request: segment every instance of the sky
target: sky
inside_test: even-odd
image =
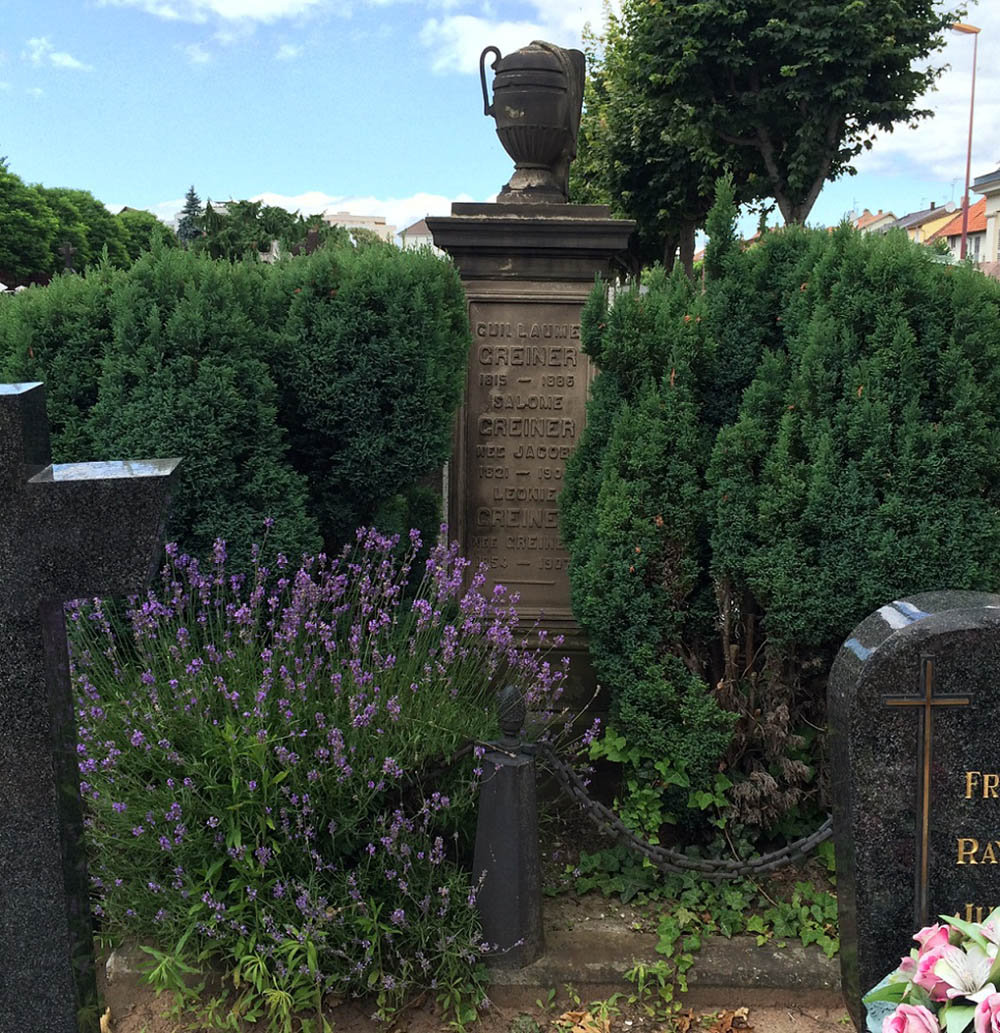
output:
[[[477,63],[483,47],[493,44],[505,54],[535,39],[579,47],[584,24],[602,25],[601,0],[0,0],[0,154],[24,181],[88,190],[114,210],[126,204],[172,218],[192,184],[202,200],[259,199],[308,214],[325,210],[382,215],[399,230],[428,214],[447,214],[452,200],[492,200],[513,169],[483,111]],[[917,129],[899,128],[858,160],[858,175],[825,185],[809,222],[833,225],[851,211],[887,209],[900,215],[936,204],[962,203],[972,71],[973,36],[951,33],[939,61],[950,66],[923,104],[937,113]],[[1000,0],[980,0],[965,20],[980,27],[972,178],[1000,167]]]

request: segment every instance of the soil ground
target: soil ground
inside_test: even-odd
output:
[[[544,901],[547,954],[538,963],[518,972],[497,972],[490,986],[488,1002],[470,1033],[848,1033],[853,1029],[838,991],[838,969],[813,948],[757,948],[752,938],[729,941],[711,937],[697,956],[689,993],[682,996],[682,1011],[669,1019],[649,1015],[642,1002],[628,999],[633,988],[622,976],[634,959],[655,960],[656,905],[628,904],[597,894],[561,893]],[[203,1033],[213,1026],[176,1013],[171,995],[158,996],[134,974],[119,974],[109,983],[102,963],[99,967],[99,987],[109,1014],[101,1033]],[[324,1001],[324,1014],[337,1033],[437,1033],[455,1029],[430,999],[416,999],[390,1023],[375,1020],[371,1002],[330,1000]],[[547,885],[559,884],[558,875],[584,844],[591,850],[598,845],[591,829],[563,816],[543,828],[543,875]],[[774,893],[802,878],[821,882],[826,875],[820,865],[786,870],[768,888]],[[226,1027],[244,1033],[265,1033],[265,1022]]]
[[[537,988],[503,987],[492,993],[490,1007],[484,1010],[472,1033],[674,1033],[837,1033],[847,1033],[851,1028],[842,1005],[831,1008],[829,1002],[812,1005],[801,999],[791,1004],[782,999],[787,995],[778,989],[750,995],[757,1003],[739,1004],[745,995],[734,993],[723,1006],[687,1008],[670,1022],[650,1018],[640,1007],[617,1004],[603,1017],[598,1003],[624,988],[599,985],[580,987],[581,1003],[576,1005],[561,992],[552,1007],[538,1006],[546,992]],[[204,1029],[194,1020],[172,1014],[171,1000],[131,981],[104,989],[105,1005],[110,1009],[109,1033],[190,1033]],[[377,1022],[363,1004],[352,1002],[324,1011],[337,1033],[437,1033],[451,1029],[447,1021],[426,1001],[410,1008],[391,1024]],[[243,1025],[241,1033],[263,1033],[264,1023]]]
[[[851,1027],[837,989],[827,984],[794,988],[750,986],[694,986],[683,999],[683,1012],[669,1020],[649,1015],[640,1002],[629,1003],[630,983],[609,980],[629,966],[628,957],[650,957],[656,939],[648,931],[648,912],[592,894],[582,897],[560,896],[546,901],[545,914],[549,955],[536,966],[518,973],[499,973],[472,1033],[740,1033],[848,1033]],[[118,976],[109,984],[102,964],[99,971],[101,993],[110,1015],[106,1033],[199,1033],[209,1027],[173,1012],[170,994],[158,996],[134,975]],[[323,1011],[337,1033],[439,1033],[453,1028],[430,1000],[417,1000],[389,1024],[374,1019],[370,1002],[330,1000]],[[240,1033],[264,1033],[264,1022],[240,1025]],[[712,965],[712,946],[707,944],[695,964]],[[736,951],[753,952],[752,939],[743,946],[732,944]],[[812,983],[823,984],[823,978],[813,978]]]

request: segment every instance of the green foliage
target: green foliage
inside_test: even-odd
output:
[[[608,130],[606,144],[595,134],[603,175],[618,184],[616,197],[645,196],[647,184],[654,185],[640,217],[652,228],[657,217],[703,216],[712,192],[706,179],[727,165],[755,197],[774,197],[787,223],[804,222],[825,180],[854,171],[852,161],[871,145],[876,133],[928,115],[916,105],[943,69],[927,62],[942,45],[942,33],[961,13],[918,0],[868,0],[864,2],[769,0],[751,3],[625,0],[620,20],[609,22],[606,63],[599,65],[594,116],[600,131]],[[658,192],[665,212],[656,212]]]
[[[648,277],[647,293],[620,293],[611,307],[599,290],[588,303],[583,322],[584,346],[601,368],[588,409],[588,424],[569,466],[561,502],[575,612],[589,635],[598,676],[611,692],[616,733],[640,753],[626,763],[623,807],[637,812],[645,828],[676,814],[677,789],[655,792],[662,758],[688,778],[695,805],[719,765],[733,782],[728,820],[762,831],[821,802],[825,675],[837,647],[856,622],[894,597],[935,588],[997,589],[1000,578],[1000,287],[974,270],[941,265],[902,234],[867,238],[844,226],[831,234],[794,228],[766,233],[751,249],[735,240],[733,187],[723,181],[713,213],[703,289],[658,274]]]
[[[187,246],[201,235],[202,231],[201,221],[203,211],[202,204],[192,184],[185,196],[185,202],[178,217],[177,236],[181,244]]]
[[[43,381],[46,386],[47,408],[54,454],[60,460],[84,461],[95,458],[89,414],[97,399],[102,357],[111,332],[110,297],[118,275],[105,263],[83,276],[64,275],[55,278],[47,288],[24,291],[0,309],[0,379],[11,382]]]
[[[54,457],[61,462],[110,457],[181,456],[183,461],[168,528],[186,550],[206,558],[217,535],[235,542],[251,540],[267,516],[277,521],[271,545],[293,555],[325,545],[334,552],[362,524],[376,519],[389,530],[421,529],[429,541],[440,523],[440,492],[424,481],[448,456],[452,415],[459,402],[468,338],[464,300],[455,270],[434,257],[383,247],[334,247],[275,264],[215,261],[193,249],[172,249],[159,240],[126,271],[115,271],[108,262],[82,276],[60,276],[47,288],[23,292],[0,306],[0,372],[12,380],[47,382]],[[245,569],[250,557],[235,557]]]
[[[703,514],[701,475],[705,448],[698,424],[694,362],[702,351],[700,301],[680,272],[653,285],[645,295],[635,291],[621,295],[606,316],[606,325],[597,319],[598,339],[586,333],[585,347],[601,366],[580,445],[568,464],[565,490],[560,500],[564,533],[570,553],[573,611],[587,631],[597,678],[612,692],[614,718],[630,744],[643,750],[645,782],[653,778],[649,765],[665,756],[697,789],[706,787],[728,744],[730,720],[714,701],[703,679],[681,660],[686,629],[699,606],[700,588],[706,577],[700,554]],[[583,319],[588,331],[594,330],[594,311]]]
[[[991,588],[997,585],[998,426],[989,414],[999,385],[994,364],[1000,345],[997,328],[999,290],[973,271],[943,269],[898,234],[874,243],[841,228],[803,286],[807,310],[786,333],[787,357],[761,366],[759,389],[748,395],[730,434],[720,437],[709,478],[716,484],[717,524],[723,532],[713,550],[716,573],[746,585],[767,613],[768,639],[781,647],[820,647],[848,631],[857,618],[896,596],[932,586]],[[731,492],[732,454],[757,436],[751,486],[738,503]],[[733,504],[744,506],[740,533],[733,533]],[[785,399],[783,410],[774,405],[775,395]]]
[[[297,254],[327,246],[350,246],[352,238],[343,227],[331,226],[320,216],[304,217],[278,206],[268,206],[261,203],[241,200],[213,206],[209,201],[201,215],[190,217],[198,232],[191,242],[192,248],[213,258],[234,261],[266,255],[276,243],[280,254]],[[360,249],[374,243],[383,247],[393,247],[368,231],[358,230],[353,235],[355,245]]]
[[[295,224],[296,217],[283,208],[272,206],[264,206],[262,202],[232,201],[216,207],[209,202],[200,218],[199,226],[202,232],[193,242],[194,249],[208,253],[212,258],[235,260],[268,252],[273,241],[289,235]]]
[[[115,266],[126,266],[130,260],[123,223],[112,215],[103,204],[86,191],[74,189],[37,187],[60,222],[54,240],[56,254],[55,270],[61,271],[66,267],[66,259],[60,251],[67,243],[76,250],[68,258],[74,269],[81,270],[99,261],[106,248],[108,260]]]
[[[127,210],[115,217],[87,191],[25,184],[0,160],[0,264],[0,278],[7,286],[35,282],[46,283],[50,276],[71,267],[79,273],[103,260],[115,266],[127,266],[150,242],[150,235],[154,227],[159,229],[163,238],[169,242],[173,234],[150,213]]]
[[[215,537],[249,543],[267,516],[276,520],[275,547],[295,557],[320,545],[315,521],[307,511],[305,480],[289,466],[286,439],[277,422],[276,389],[260,347],[259,298],[265,290],[258,266],[214,264],[180,248],[142,256],[111,298],[113,337],[103,368],[98,401],[92,412],[95,450],[104,455],[182,456],[179,487],[172,502],[167,533],[200,557],[209,555]],[[236,566],[247,568],[249,553],[236,556]]]
[[[154,241],[159,240],[165,247],[176,246],[177,238],[173,231],[150,212],[125,207],[116,216],[124,235],[124,245],[130,258],[134,261],[144,251],[150,250]]]
[[[468,341],[464,296],[453,268],[428,253],[375,247],[322,249],[303,262],[286,266],[284,284],[292,304],[273,362],[281,397],[280,420],[288,428],[294,465],[308,479],[311,510],[318,517],[326,542],[343,542],[356,525],[368,522],[387,498],[398,495],[396,522],[408,526],[428,517],[426,501],[404,488],[440,467],[450,452],[451,416],[460,401]]]
[[[676,98],[653,90],[621,20],[608,8],[601,36],[585,31],[588,72],[576,159],[570,169],[571,198],[578,203],[609,203],[614,214],[636,220],[638,256],[643,265],[661,262],[671,271],[679,247],[686,270],[691,273],[696,228],[702,224],[713,201],[715,181],[727,163],[721,147],[714,146],[704,127]]]
[[[754,934],[760,946],[771,940],[781,947],[787,940],[797,940],[805,946],[815,944],[830,958],[839,950],[836,895],[824,884],[799,879],[790,887],[779,884],[769,885],[746,879],[716,883],[703,880],[694,873],[663,875],[622,846],[581,854],[577,866],[567,866],[562,877],[564,887],[580,894],[594,890],[640,905],[651,904],[662,910],[658,925],[658,952],[668,958],[687,954],[685,972],[706,935],[732,936]]]
[[[759,947],[768,942],[779,948],[794,940],[806,946],[815,945],[829,958],[839,951],[836,898],[822,878],[816,882],[800,880],[790,886],[778,880],[759,883],[750,879],[715,883],[706,881],[694,874],[664,875],[625,846],[617,846],[580,854],[577,864],[567,864],[553,892],[567,891],[582,894],[596,890],[648,913],[656,925],[658,961],[636,965],[624,974],[636,987],[627,1001],[640,1004],[649,1015],[664,1019],[680,1008],[678,993],[687,992],[687,974],[697,962],[697,954],[708,936],[754,935]]]
[[[60,222],[37,187],[27,186],[18,176],[9,171],[5,162],[0,161],[0,226],[4,227],[0,239],[0,279],[9,287],[28,282],[33,278],[44,277],[55,269],[54,249]]]

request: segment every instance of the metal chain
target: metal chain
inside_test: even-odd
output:
[[[747,861],[719,859],[696,859],[674,850],[650,843],[630,830],[612,809],[591,798],[583,781],[571,767],[559,758],[551,744],[539,743],[534,747],[545,759],[562,790],[579,805],[587,817],[600,829],[646,857],[653,865],[662,871],[677,874],[695,872],[710,880],[731,880],[769,872],[803,857],[820,844],[832,836],[832,819],[827,818],[817,831],[808,836],[790,843],[778,850]]]

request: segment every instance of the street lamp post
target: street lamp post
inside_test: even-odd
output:
[[[971,93],[965,188],[963,199],[962,231],[961,236],[960,257],[963,261],[967,256],[967,246],[971,161],[973,126],[973,119],[975,100],[975,87],[978,41],[979,27],[964,23],[957,22],[952,24],[951,28],[956,31],[967,34],[972,34],[974,38],[972,73],[972,88]]]

